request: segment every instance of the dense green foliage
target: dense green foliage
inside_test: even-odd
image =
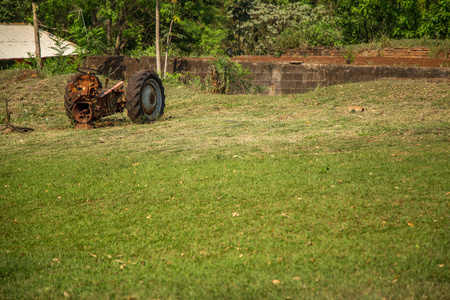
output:
[[[389,38],[417,38],[448,39],[450,35],[450,1],[446,0],[197,0],[161,0],[161,27],[163,42],[169,33],[169,23],[174,20],[174,27],[172,33],[172,54],[189,55],[260,54],[271,53],[301,46],[325,46],[353,44]],[[38,0],[40,21],[47,29],[64,37],[95,54],[113,54],[146,55],[154,53],[155,43],[155,0],[149,0],[75,0],[71,1],[57,0]],[[0,22],[31,22],[31,0],[3,0],[0,9]]]

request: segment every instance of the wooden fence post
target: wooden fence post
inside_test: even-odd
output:
[[[37,11],[37,6],[35,2],[32,3],[33,15],[34,30],[35,46],[35,57],[37,61],[37,67],[39,72],[41,72],[43,66],[41,56],[40,40],[39,31],[39,27],[37,15],[36,9]]]

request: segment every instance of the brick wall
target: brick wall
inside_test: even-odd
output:
[[[450,69],[446,68],[426,68],[412,67],[390,66],[361,66],[334,64],[303,64],[263,63],[251,64],[242,62],[243,66],[249,68],[254,77],[254,83],[269,88],[269,94],[282,94],[301,93],[316,89],[318,86],[322,87],[352,82],[370,81],[383,78],[439,78],[450,79]]]
[[[317,88],[351,82],[369,81],[384,78],[450,78],[450,68],[431,68],[388,66],[361,66],[334,64],[311,64],[296,62],[289,63],[283,62],[256,62],[240,61],[244,68],[248,68],[252,75],[253,83],[266,88],[269,95],[282,94],[303,93]],[[140,59],[135,59],[122,56],[90,56],[85,59],[84,64],[88,67],[99,68],[104,76],[109,74],[112,78],[128,80],[136,71],[145,69],[156,70],[156,59],[152,57],[144,57]],[[210,64],[210,59],[200,58],[170,58],[167,71],[171,73],[175,72],[185,74],[189,73],[193,76],[198,76],[204,81]]]
[[[385,48],[380,50],[362,49],[358,51],[358,55],[366,57],[368,56],[377,57],[386,57],[419,58],[429,58],[431,55],[429,48],[423,47],[392,47],[390,48]],[[283,55],[290,56],[341,56],[346,53],[342,48],[336,47],[326,48],[328,47],[305,47],[307,48],[294,49],[286,51]],[[437,56],[443,59],[448,59],[449,57],[448,53],[441,52]]]

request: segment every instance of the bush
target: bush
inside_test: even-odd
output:
[[[209,69],[210,75],[208,76],[206,84],[207,90],[213,93],[218,93],[222,94],[240,92],[251,92],[252,88],[251,79],[248,77],[252,74],[247,69],[243,68],[241,64],[232,61],[227,57],[221,57],[211,61],[212,65]]]
[[[181,84],[182,78],[183,77],[182,74],[178,73],[174,72],[176,73],[166,73],[162,79],[163,85],[176,85],[174,86]]]

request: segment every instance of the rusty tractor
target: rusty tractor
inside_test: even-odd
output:
[[[158,75],[153,71],[144,70],[136,73],[132,76],[128,82],[127,91],[123,89],[124,81],[121,81],[108,89],[108,77],[105,81],[105,89],[98,77],[99,71],[91,68],[78,68],[78,73],[68,80],[68,83],[65,89],[64,102],[66,113],[69,119],[78,124],[89,124],[103,117],[108,116],[127,109],[127,113],[133,122],[151,122],[156,120],[158,116],[164,115],[165,97],[163,85]]]

